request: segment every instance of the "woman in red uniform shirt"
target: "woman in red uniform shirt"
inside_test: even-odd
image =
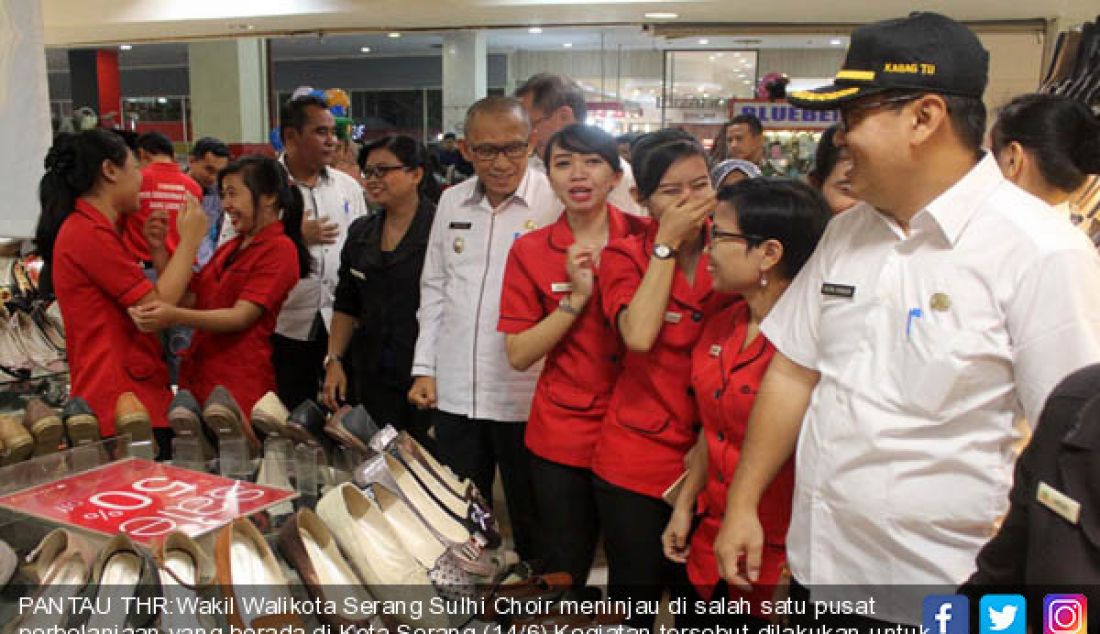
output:
[[[308,272],[310,260],[301,235],[303,201],[298,188],[290,184],[285,171],[276,160],[254,155],[228,165],[219,175],[222,206],[238,236],[221,246],[191,284],[192,294],[183,303],[194,308],[177,307],[160,301],[131,310],[132,318],[143,331],[149,332],[176,325],[190,326],[197,331],[181,370],[181,384],[203,403],[216,385],[224,385],[246,413],[265,392],[276,390],[270,340],[281,305],[298,280]],[[259,444],[247,419],[240,421],[242,430],[254,448]]]
[[[740,294],[741,299],[708,319],[693,353],[692,386],[703,426],[703,441],[689,459],[689,471],[662,539],[665,553],[670,560],[687,564],[688,577],[695,590],[689,605],[701,599],[726,600],[725,583],[720,581],[713,545],[725,511],[727,488],[737,466],[749,416],[761,380],[774,354],[774,347],[760,334],[759,325],[813,252],[831,215],[825,200],[809,186],[794,181],[754,179],[723,188],[709,234],[708,260],[715,291]],[[766,538],[759,586],[748,595],[730,588],[729,599],[746,598],[752,602],[755,625],[764,625],[758,602],[770,599],[785,561],[785,539],[790,517],[794,478],[793,461],[787,462],[763,496],[759,511]],[[677,627],[698,627],[718,623],[718,617],[697,616],[698,610],[677,617]],[[701,521],[689,538],[698,499]],[[730,625],[730,616],[722,616],[721,624]]]
[[[168,429],[166,414],[172,396],[159,340],[153,335],[141,334],[127,315],[127,308],[158,302],[174,304],[182,297],[191,274],[191,265],[207,228],[205,214],[193,198],[176,219],[181,241],[155,285],[146,278],[141,266],[124,247],[119,229],[123,216],[139,210],[140,166],[121,138],[113,132],[97,129],[75,134],[58,135],[44,162],[46,171],[39,188],[42,210],[36,232],[36,242],[46,264],[41,279],[56,295],[62,313],[66,335],[72,394],[82,396],[94,411],[103,436],[115,435],[114,411],[119,395],[132,391],[149,411],[154,433]],[[162,458],[169,445],[160,442]]]
[[[662,556],[660,538],[672,512],[661,496],[684,472],[683,458],[696,440],[697,414],[690,388],[691,351],[702,329],[704,318],[731,301],[713,292],[702,251],[704,223],[716,204],[703,147],[685,131],[663,130],[640,138],[631,149],[638,197],[655,220],[646,233],[611,242],[602,252],[599,279],[603,311],[628,348],[621,375],[614,389],[593,457],[596,498],[609,566],[609,590],[612,597],[659,601],[662,589],[674,581],[676,568]],[[652,616],[630,620],[634,627],[651,627]]]
[[[544,158],[550,183],[566,209],[556,223],[520,238],[510,252],[504,278],[498,330],[507,334],[507,349],[511,365],[522,372],[545,356],[546,362],[538,382],[525,435],[526,446],[531,450],[531,469],[546,569],[571,573],[575,585],[584,586],[590,569],[599,529],[592,486],[591,456],[621,363],[623,348],[600,309],[593,264],[607,241],[644,232],[649,220],[623,213],[606,201],[623,173],[614,137],[597,128],[576,124],[562,129],[549,140]]]

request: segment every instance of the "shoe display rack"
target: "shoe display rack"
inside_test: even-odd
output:
[[[0,414],[22,410],[27,397],[37,396],[54,406],[60,405],[67,395],[69,379],[65,355],[66,347],[62,320],[56,301],[40,292],[37,286],[37,279],[42,261],[37,256],[23,257],[0,257]]]
[[[265,395],[246,419],[227,390],[218,389],[202,407],[185,390],[177,394],[168,417],[176,433],[171,464],[175,478],[144,478],[129,485],[134,493],[116,491],[121,483],[103,474],[153,454],[152,440],[108,439],[33,458],[0,469],[0,504],[20,495],[27,500],[86,475],[105,481],[92,513],[69,508],[85,522],[78,525],[0,509],[0,536],[25,563],[17,581],[0,595],[0,619],[26,627],[147,627],[204,629],[290,626],[318,632],[350,627],[440,627],[557,624],[593,627],[622,621],[617,615],[564,614],[552,608],[574,592],[569,574],[538,574],[507,547],[491,508],[472,483],[455,475],[414,439],[387,426],[380,429],[363,407],[346,407],[328,416],[312,401],[287,412],[274,394]],[[210,615],[167,610],[35,616],[18,611],[18,596],[78,595],[86,598],[139,597],[184,601],[200,596],[233,603],[227,614]],[[180,521],[170,532],[146,510],[139,525],[115,510],[142,504],[142,491],[174,496],[178,490],[181,501],[159,515]],[[197,504],[191,489],[216,474],[231,484]],[[497,613],[500,598],[547,607],[540,613]],[[123,394],[116,417],[140,420],[144,409]],[[266,492],[285,490],[278,502],[257,501],[245,481]],[[112,532],[87,528],[113,519],[130,527]],[[234,509],[232,518],[210,519],[214,507]],[[205,523],[202,530],[183,530],[184,520]],[[257,611],[255,601],[273,601]],[[167,470],[148,459],[139,463]]]

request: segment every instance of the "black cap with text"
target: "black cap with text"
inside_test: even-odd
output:
[[[907,17],[878,22],[860,27],[853,32],[843,68],[838,72],[832,85],[809,91],[798,91],[788,95],[789,102],[799,108],[822,110],[835,109],[857,98],[890,90],[909,90],[981,98],[988,80],[989,55],[973,32],[961,23],[936,13],[916,12]]]

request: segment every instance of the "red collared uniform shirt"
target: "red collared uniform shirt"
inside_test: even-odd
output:
[[[739,461],[750,414],[761,382],[775,351],[763,334],[758,334],[746,347],[745,343],[750,317],[748,304],[740,299],[733,305],[709,318],[693,353],[692,383],[708,451],[707,482],[698,499],[702,520],[692,536],[687,568],[689,578],[703,597],[709,597],[719,579],[713,545],[725,512],[728,487]],[[786,560],[784,544],[790,520],[794,479],[793,460],[788,460],[764,493],[758,510],[765,536],[761,575],[753,593],[744,596],[752,602],[754,613],[759,616],[759,601],[771,599],[772,589]],[[737,589],[731,589],[731,596],[739,596]]]
[[[615,382],[619,374],[624,347],[601,310],[598,286],[571,328],[548,355],[536,387],[525,437],[528,448],[543,459],[574,467],[590,468],[593,451]],[[513,246],[505,269],[498,330],[507,334],[519,334],[536,325],[559,307],[559,302],[573,291],[566,273],[566,249],[576,241],[564,213],[554,224],[520,238]],[[628,215],[608,205],[609,240],[644,232],[649,223],[647,219]]]
[[[247,416],[255,403],[265,392],[275,390],[275,379],[270,340],[281,306],[299,279],[297,252],[295,245],[284,233],[282,222],[276,221],[262,229],[245,248],[241,248],[243,236],[237,236],[219,248],[212,259],[192,281],[192,290],[196,296],[196,310],[230,309],[239,299],[251,302],[263,308],[261,316],[244,331],[226,333],[196,332],[191,348],[187,351],[181,371],[181,385],[192,391],[201,404],[217,384],[228,389]]]
[[[99,421],[101,434],[113,436],[116,399],[123,392],[132,391],[149,411],[154,427],[167,427],[166,413],[172,397],[160,342],[155,334],[140,333],[126,310],[155,289],[130,252],[125,248],[118,228],[93,206],[79,199],[74,210],[61,226],[54,248],[52,277],[65,328],[72,394],[86,399]]]
[[[154,211],[162,210],[168,213],[168,233],[165,243],[168,253],[173,254],[179,243],[179,235],[177,225],[177,215],[186,205],[186,195],[190,194],[201,202],[204,196],[202,188],[174,162],[168,163],[151,163],[142,169],[142,183],[139,195],[140,207],[138,212],[125,217],[123,221],[124,232],[123,239],[125,245],[134,258],[142,262],[152,261],[148,246],[143,234],[144,224]]]
[[[706,258],[700,255],[692,285],[678,268],[675,274],[662,326],[652,348],[646,353],[626,352],[622,373],[614,389],[593,459],[593,472],[609,483],[637,493],[657,498],[684,472],[683,457],[695,442],[698,423],[695,401],[690,383],[692,349],[701,333],[705,317],[729,303],[731,299],[712,290],[712,279],[706,267]],[[649,265],[657,226],[652,224],[646,234],[633,236],[610,243],[602,252],[599,282],[603,312],[616,330],[618,314],[629,305]]]

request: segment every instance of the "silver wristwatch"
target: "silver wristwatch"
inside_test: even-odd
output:
[[[652,255],[658,259],[663,260],[667,260],[671,258],[675,255],[675,250],[665,244],[654,244],[652,251]]]

